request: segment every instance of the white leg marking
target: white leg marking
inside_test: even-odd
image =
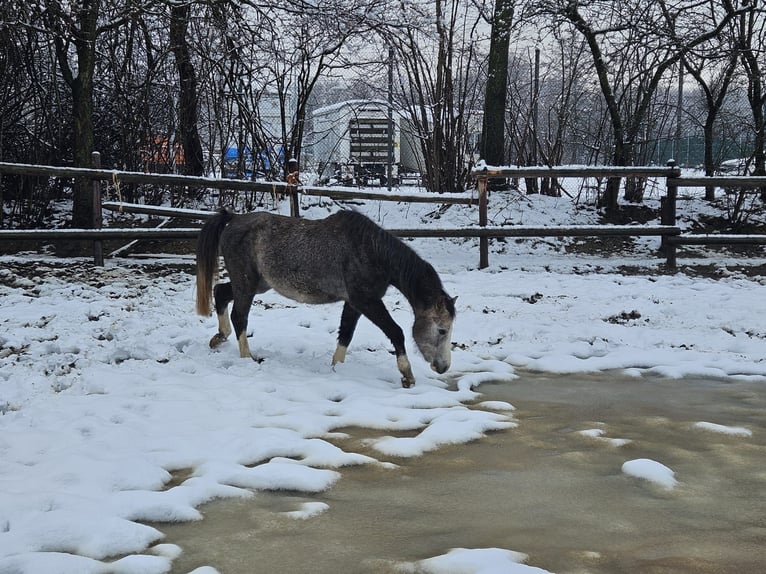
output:
[[[253,358],[249,348],[249,344],[248,344],[246,331],[243,331],[238,338],[239,347],[240,353],[240,358]]]
[[[225,311],[221,314],[217,314],[219,328],[219,332],[224,338],[228,338],[232,331],[232,327],[230,321],[228,313]]]
[[[345,362],[347,347],[342,345],[338,344],[334,353],[332,360],[332,366],[334,366],[338,363],[343,363]]]

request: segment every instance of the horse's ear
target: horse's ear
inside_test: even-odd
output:
[[[450,298],[446,293],[438,298],[436,306],[439,311],[443,311],[449,307],[445,301],[450,300],[452,306],[454,309],[454,304],[458,297]]]

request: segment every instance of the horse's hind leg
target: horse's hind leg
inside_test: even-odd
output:
[[[234,301],[231,314],[231,319],[238,343],[241,358],[253,358],[249,346],[247,339],[247,334],[248,316],[256,290],[249,290],[245,292],[238,290],[234,294],[233,301]]]
[[[232,329],[227,312],[229,303],[233,300],[233,295],[231,283],[218,283],[214,289],[214,300],[216,312],[218,320],[218,333],[212,337],[209,344],[211,348],[215,348],[226,340],[231,333]]]
[[[332,365],[335,366],[338,362],[343,363],[345,360],[346,352],[352,338],[361,313],[355,309],[346,301],[343,308],[339,329],[337,346],[332,359]]]

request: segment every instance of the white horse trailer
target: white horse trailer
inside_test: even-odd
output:
[[[347,184],[378,184],[383,185],[387,183],[390,143],[393,147],[391,161],[394,181],[398,180],[400,157],[400,119],[398,111],[392,114],[392,136],[389,140],[389,111],[387,102],[367,100],[350,100],[317,109],[313,112],[312,155],[321,180],[333,180]]]

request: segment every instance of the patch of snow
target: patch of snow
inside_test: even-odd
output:
[[[548,571],[524,564],[528,559],[528,555],[518,552],[497,548],[483,548],[477,549],[455,548],[443,555],[419,561],[413,565],[413,572],[422,572],[428,574],[552,574]]]
[[[330,508],[328,504],[320,502],[307,502],[302,504],[300,509],[298,510],[286,512],[284,514],[292,519],[305,520],[317,516],[325,512]]]
[[[672,470],[663,464],[653,460],[652,459],[637,459],[625,462],[622,467],[623,473],[637,478],[646,480],[668,490],[675,488],[678,483]]]
[[[748,428],[736,426],[729,426],[708,422],[701,421],[694,424],[695,428],[707,431],[741,437],[748,437],[752,436],[752,431]]]

